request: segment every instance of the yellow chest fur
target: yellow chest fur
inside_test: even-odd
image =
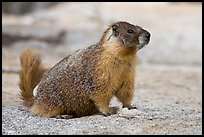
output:
[[[134,77],[135,73],[136,57],[135,53],[128,56],[119,56],[122,54],[115,51],[116,52],[112,51],[106,50],[102,53],[101,58],[101,60],[99,61],[97,66],[99,66],[98,69],[97,74],[99,78],[98,80],[105,88],[105,92],[108,92],[113,93],[125,82],[126,82],[132,78],[129,77]]]

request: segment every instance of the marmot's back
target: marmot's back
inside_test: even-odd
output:
[[[83,50],[79,50],[68,56],[62,60],[58,63],[45,74],[42,79],[38,85],[36,98],[36,102],[42,103],[46,101],[50,107],[55,106],[63,107],[68,112],[73,113],[78,116],[82,113],[87,113],[87,114],[95,112],[96,110],[93,111],[94,103],[90,99],[91,94],[93,94],[96,88],[96,85],[93,80],[94,70],[98,61],[100,57],[100,53],[102,49],[97,45],[93,45]]]

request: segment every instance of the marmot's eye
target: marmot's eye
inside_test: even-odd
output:
[[[129,33],[133,33],[134,31],[132,29],[128,29],[127,33],[128,32]]]

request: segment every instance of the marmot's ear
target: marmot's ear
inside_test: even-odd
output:
[[[112,26],[112,30],[114,35],[117,36],[119,34],[118,31],[118,26],[119,25],[115,24],[113,25]]]

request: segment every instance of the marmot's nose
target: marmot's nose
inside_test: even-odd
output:
[[[143,37],[143,39],[148,40],[149,40],[151,35],[148,31],[144,30],[144,32],[139,35]]]
[[[147,37],[149,39],[151,35],[149,32],[145,31],[143,34],[143,36]]]

